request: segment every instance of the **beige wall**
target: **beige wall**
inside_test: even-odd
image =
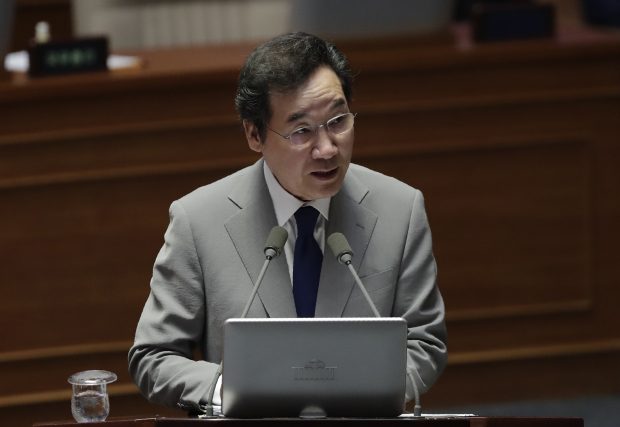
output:
[[[136,48],[148,48],[200,44],[265,38],[288,30],[290,3],[286,0],[184,0],[174,1],[140,0],[125,1],[111,0],[74,0],[74,15],[77,34],[105,33],[109,35],[114,49]]]
[[[262,39],[293,30],[302,30],[330,36],[353,37],[364,37],[388,34],[431,32],[449,25],[453,0],[340,0],[336,2],[328,0],[119,0],[73,0],[76,34],[109,34],[113,49],[152,48]]]

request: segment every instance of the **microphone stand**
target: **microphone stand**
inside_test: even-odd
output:
[[[279,255],[284,244],[287,238],[286,230],[280,227],[274,227],[268,237],[267,244],[264,251],[266,257],[258,277],[251,292],[251,295],[247,302],[241,315],[241,318],[246,318],[247,315],[259,288],[271,260]],[[210,385],[207,399],[207,403],[204,409],[205,417],[214,417],[214,411],[213,398],[218,381],[222,374],[222,363],[220,362]]]
[[[352,264],[350,259],[344,262],[353,276],[356,283],[359,289],[360,289],[368,303],[375,317],[381,317],[381,316],[376,307],[362,283],[355,269]]]
[[[369,305],[375,317],[381,317],[374,303],[370,297],[356,271],[352,264],[352,259],[353,253],[345,236],[341,233],[333,233],[328,239],[328,244],[339,262],[346,265],[354,278],[355,281]],[[419,390],[412,373],[408,372],[407,375],[411,382],[414,393],[414,417],[421,417],[421,407]],[[415,368],[415,360],[413,362]]]
[[[369,305],[375,317],[381,317],[377,309],[365,288],[362,283],[355,269],[352,264],[350,259],[346,261],[342,261],[349,269],[354,278],[356,283],[363,294]],[[407,375],[412,385],[414,393],[414,409],[413,413],[414,417],[421,417],[421,408],[419,391],[413,375],[409,372]]]
[[[273,248],[267,248],[265,251],[266,258],[263,265],[256,282],[252,290],[251,295],[247,302],[241,315],[241,318],[246,318],[248,312],[257,292],[265,274],[268,266],[270,262],[277,254]]]
[[[274,255],[267,253],[274,250],[271,247],[266,250],[266,257],[256,282],[252,290],[251,295],[244,308],[241,318],[245,318],[253,301],[264,276],[268,266]],[[209,387],[209,392],[207,398],[207,404],[205,408],[205,417],[214,417],[214,411],[213,398],[218,381],[222,373],[222,363],[220,363]]]

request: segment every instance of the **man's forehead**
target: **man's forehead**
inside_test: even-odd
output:
[[[284,116],[284,121],[287,123],[291,123],[304,118],[314,109],[316,108],[317,104],[313,103],[309,103],[306,105],[286,105],[287,101],[283,98],[284,94],[275,94],[275,97],[270,95],[270,103],[272,115]],[[327,105],[318,107],[321,109],[325,108],[329,111],[335,111],[342,107],[347,105],[347,101],[342,93],[340,93],[329,100]]]
[[[301,110],[290,112],[286,118],[286,122],[293,122],[304,118],[307,114],[308,109],[299,109]],[[338,108],[346,104],[346,100],[342,97],[338,97],[332,101],[328,108],[330,111]]]

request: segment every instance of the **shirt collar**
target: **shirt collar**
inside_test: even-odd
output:
[[[285,190],[279,183],[268,166],[266,162],[263,162],[263,169],[266,182],[274,207],[278,224],[280,226],[284,226],[300,207],[305,205],[314,207],[327,221],[329,218],[330,197],[313,200],[308,202],[304,202],[298,199]]]

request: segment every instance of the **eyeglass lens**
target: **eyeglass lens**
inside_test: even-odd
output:
[[[355,114],[351,113],[347,113],[335,117],[329,120],[325,125],[328,132],[337,135],[348,131],[353,127]],[[318,131],[319,127],[313,128],[304,128],[292,133],[290,139],[293,144],[298,145],[304,144],[314,137]]]

